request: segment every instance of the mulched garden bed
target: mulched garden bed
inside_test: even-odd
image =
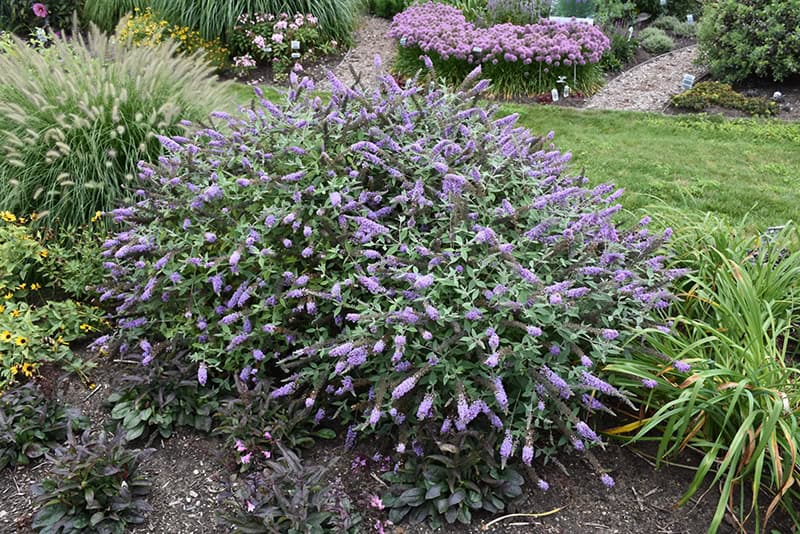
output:
[[[604,450],[595,449],[598,459],[617,481],[615,489],[607,490],[592,470],[577,456],[562,456],[563,469],[554,463],[538,468],[540,475],[550,483],[551,489],[544,493],[530,484],[520,500],[508,513],[551,514],[540,517],[523,516],[505,519],[486,529],[485,525],[496,517],[476,513],[470,526],[455,524],[438,531],[446,534],[509,533],[636,533],[691,534],[705,532],[713,516],[717,498],[717,491],[700,492],[688,505],[677,509],[673,507],[690,483],[697,458],[689,452],[676,459],[677,466],[655,469],[647,453],[611,443]],[[149,499],[154,508],[145,524],[130,531],[151,534],[211,534],[232,532],[217,524],[216,517],[225,505],[220,498],[232,473],[226,467],[225,449],[218,438],[188,429],[179,429],[168,439],[157,438],[149,445],[157,449],[145,466],[145,474],[153,483],[153,491]],[[353,464],[354,457],[369,458],[377,452],[386,453],[389,445],[371,441],[358,444],[354,451],[345,451],[342,440],[321,441],[313,447],[302,451],[303,458],[309,462],[327,464],[336,459],[328,475],[328,482],[336,492],[348,497],[363,517],[362,532],[377,532],[375,523],[386,520],[386,515],[369,507],[369,495],[383,493],[380,466]],[[104,402],[113,389],[113,377],[119,374],[122,363],[102,360],[89,377],[97,386],[89,390],[78,377],[46,368],[43,388],[63,403],[78,407],[91,419],[94,428],[101,428],[111,420]],[[47,470],[45,462],[0,471],[0,532],[32,533],[30,526],[33,513],[30,485],[44,476]],[[400,534],[427,534],[435,532],[426,525],[389,525],[384,523],[384,532]],[[792,529],[781,523],[780,518],[770,525],[784,534]],[[720,534],[737,532],[730,524],[723,523]],[[133,445],[140,448],[147,445],[140,440]]]

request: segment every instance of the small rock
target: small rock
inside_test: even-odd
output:
[[[193,491],[189,491],[189,495],[193,498],[197,498],[199,496],[198,493],[192,490]]]
[[[784,101],[784,97],[782,93],[779,91],[775,91],[772,96],[772,100],[773,100],[778,103],[782,103]]]

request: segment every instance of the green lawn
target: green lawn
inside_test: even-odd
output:
[[[776,121],[736,120],[697,116],[665,116],[654,114],[606,111],[586,111],[544,106],[503,104],[503,111],[520,113],[520,123],[537,133],[545,134],[552,130],[556,135],[554,142],[560,150],[573,152],[573,172],[584,171],[592,183],[613,182],[627,190],[622,203],[631,211],[667,204],[691,216],[712,212],[734,223],[744,223],[754,230],[784,224],[789,220],[800,221],[800,124]],[[239,85],[236,90],[243,102],[251,99],[252,89]],[[271,99],[280,98],[272,89],[265,89],[265,95]]]
[[[665,204],[691,214],[715,213],[734,223],[739,223],[746,219],[747,225],[758,229],[800,220],[800,125],[776,121],[732,120],[694,116],[668,116],[628,112],[586,111],[540,106],[505,105],[503,109],[519,113],[523,124],[536,133],[556,132],[555,143],[562,150],[572,152],[575,171],[583,170],[592,183],[611,181],[626,189],[623,204],[630,209]]]

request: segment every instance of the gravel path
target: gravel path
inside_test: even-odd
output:
[[[340,63],[333,70],[334,74],[346,85],[352,84],[354,80],[350,67],[362,75],[362,83],[368,86],[374,85],[375,61],[375,56],[380,55],[382,59],[382,69],[388,67],[393,61],[396,54],[396,46],[395,41],[387,37],[390,26],[389,20],[367,15],[363,17],[354,35],[355,46],[346,53]],[[329,90],[330,86],[326,79],[317,86],[323,90]]]
[[[702,67],[694,64],[697,54],[697,45],[691,45],[654,58],[627,71],[611,81],[600,91],[588,100],[586,108],[593,109],[607,109],[662,112],[671,96],[680,92],[680,83],[685,73],[692,74],[699,78],[706,70]]]

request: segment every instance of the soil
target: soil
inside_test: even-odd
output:
[[[549,482],[551,489],[544,493],[529,482],[520,501],[509,509],[509,513],[550,515],[510,517],[496,522],[488,529],[484,526],[497,517],[476,513],[471,526],[453,525],[440,530],[445,534],[490,532],[501,533],[567,533],[630,534],[637,533],[690,534],[705,532],[714,512],[717,496],[715,488],[699,495],[683,508],[672,509],[694,476],[691,466],[697,464],[697,458],[685,455],[675,461],[685,467],[670,466],[656,470],[645,452],[612,444],[595,452],[602,465],[616,479],[615,489],[606,489],[589,465],[574,455],[561,456],[562,469],[554,463],[537,467],[540,476]],[[145,465],[144,473],[154,484],[149,501],[154,507],[145,524],[130,531],[146,534],[222,534],[232,531],[218,524],[217,516],[226,507],[219,495],[227,488],[231,476],[219,438],[180,428],[168,439],[157,439],[150,445],[156,449]],[[425,525],[389,525],[385,514],[369,507],[369,496],[386,490],[378,476],[391,464],[362,467],[352,462],[357,456],[368,458],[389,448],[375,440],[359,444],[354,451],[346,451],[341,441],[321,442],[301,453],[305,461],[322,464],[333,462],[327,480],[334,493],[347,496],[364,518],[362,532],[373,532],[377,521],[388,534],[428,534],[435,531]],[[103,403],[113,387],[113,379],[125,363],[102,361],[89,377],[96,387],[89,390],[78,377],[49,368],[39,380],[48,392],[63,403],[79,407],[91,420],[97,430],[110,422],[108,407]],[[34,511],[29,487],[47,474],[46,462],[0,471],[0,533],[31,534],[30,524]],[[781,533],[790,534],[791,528],[777,520],[770,525]],[[729,524],[723,524],[720,534],[736,532]]]

